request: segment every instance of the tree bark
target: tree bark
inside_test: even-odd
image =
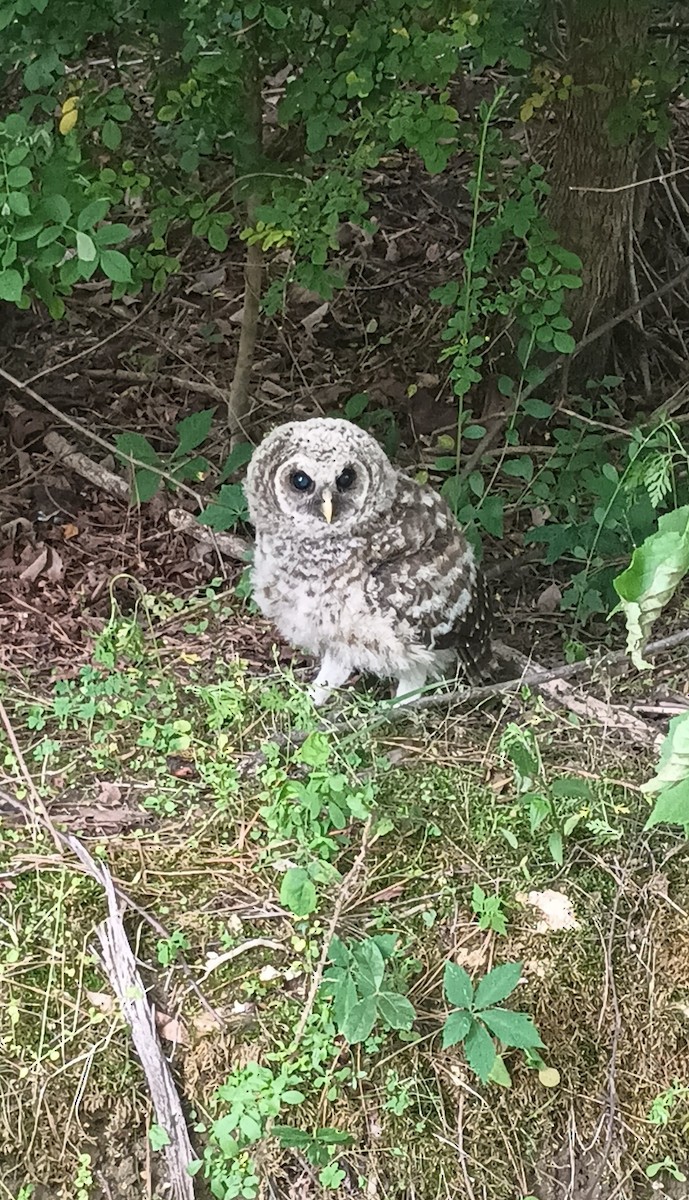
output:
[[[649,25],[650,0],[564,0],[568,60],[561,73],[572,75],[572,89],[559,130],[552,175],[548,215],[562,245],[578,254],[583,263],[583,287],[569,296],[569,313],[577,339],[610,317],[617,307],[630,302],[629,248],[633,227],[639,228],[639,203],[645,204],[646,191],[634,187],[644,143],[643,132],[632,129],[626,137],[620,137],[620,115],[631,98],[631,84],[640,69]],[[604,375],[611,337],[601,339],[576,359],[576,384]]]

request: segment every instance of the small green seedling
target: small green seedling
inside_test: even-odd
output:
[[[415,1017],[415,1011],[409,1000],[401,994],[389,978],[388,965],[394,949],[395,938],[383,935],[366,939],[348,948],[336,935],[332,940],[329,949],[330,965],[324,974],[323,989],[325,995],[333,999],[333,1010],[338,1030],[350,1044],[364,1042],[378,1023],[392,1030],[410,1030]]]
[[[480,886],[475,883],[472,894],[472,908],[478,919],[478,928],[484,930],[490,929],[499,934],[506,934],[506,923],[502,900],[499,895],[488,896]]]
[[[496,967],[481,979],[475,990],[467,972],[458,964],[447,962],[444,976],[444,994],[451,1005],[456,1006],[447,1018],[443,1030],[443,1048],[462,1043],[469,1066],[484,1083],[491,1080],[509,1086],[509,1077],[496,1047],[495,1037],[505,1046],[527,1050],[544,1046],[531,1018],[527,1015],[497,1006],[515,990],[522,973],[522,963],[511,963]]]

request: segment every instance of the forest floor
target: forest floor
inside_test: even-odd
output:
[[[159,1138],[144,1077],[113,994],[95,956],[95,927],[106,913],[102,888],[54,845],[40,811],[22,817],[15,805],[46,805],[52,825],[79,837],[129,900],[125,921],[197,1148],[231,1102],[261,1129],[252,1153],[261,1182],[254,1184],[249,1152],[226,1153],[226,1195],[305,1198],[336,1193],[385,1200],[634,1200],[686,1195],[688,1084],[689,883],[682,837],[644,830],[649,804],[639,787],[652,771],[654,746],[634,746],[602,722],[551,707],[532,691],[380,726],[361,690],[342,695],[333,716],[318,719],[299,687],[309,670],[243,600],[241,563],[225,562],[170,526],[167,509],[181,501],[162,492],[139,512],[59,466],[44,446],[48,420],[33,407],[30,416],[7,415],[7,447],[0,463],[0,697],[3,707],[0,860],[1,919],[0,1189],[13,1200],[134,1200],[166,1196]],[[438,434],[456,420],[445,372],[437,366],[443,315],[428,306],[429,289],[450,277],[466,242],[469,205],[461,163],[437,185],[399,166],[383,181],[375,238],[345,230],[342,249],[350,285],[328,305],[304,293],[292,297],[286,314],[262,322],[254,379],[260,425],[291,416],[338,412],[351,395],[367,394],[366,413],[405,466],[432,463]],[[224,254],[183,259],[181,274],[155,302],[111,302],[106,287],[80,289],[59,326],[20,314],[0,362],[84,428],[68,436],[85,453],[102,458],[88,440],[138,430],[163,453],[174,449],[173,423],[195,410],[219,406],[206,456],[219,463],[227,452],[220,399],[230,382],[243,296],[240,243]],[[464,966],[475,981],[500,962],[523,964],[515,1005],[534,1019],[549,1075],[515,1049],[504,1054],[511,1087],[479,1084],[459,1046],[442,1049],[443,969],[448,959]],[[378,1026],[364,1044],[346,1045],[323,996],[304,1006],[333,918],[342,941],[395,935],[390,978],[415,1006],[413,1037]],[[547,665],[561,661],[572,630],[551,599],[565,572],[534,563],[497,584],[500,638]],[[607,708],[687,693],[687,648],[660,660],[649,684],[623,672],[586,685]],[[278,1116],[309,1136],[299,1144],[273,1132],[264,1102],[281,1069],[302,1099]],[[316,909],[297,917],[280,891],[289,867],[315,864]],[[519,513],[513,514],[501,543],[485,542],[489,567],[521,551]],[[621,628],[598,623],[577,634],[588,649],[622,643]],[[245,1068],[254,1062],[273,1076],[252,1091]],[[350,1135],[344,1142],[317,1140],[319,1128]],[[308,1017],[298,1047],[291,1043],[301,1015]],[[553,834],[563,837],[562,863],[553,854]]]

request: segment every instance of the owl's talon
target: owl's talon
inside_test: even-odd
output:
[[[327,702],[333,689],[316,684],[308,688],[308,695],[315,708],[321,707]]]

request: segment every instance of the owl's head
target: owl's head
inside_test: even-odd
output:
[[[314,537],[356,532],[389,508],[395,488],[396,474],[385,453],[372,436],[344,419],[317,418],[283,424],[272,431],[257,448],[249,466],[245,487],[251,521],[258,530],[269,528],[276,523],[289,523],[301,536]]]

